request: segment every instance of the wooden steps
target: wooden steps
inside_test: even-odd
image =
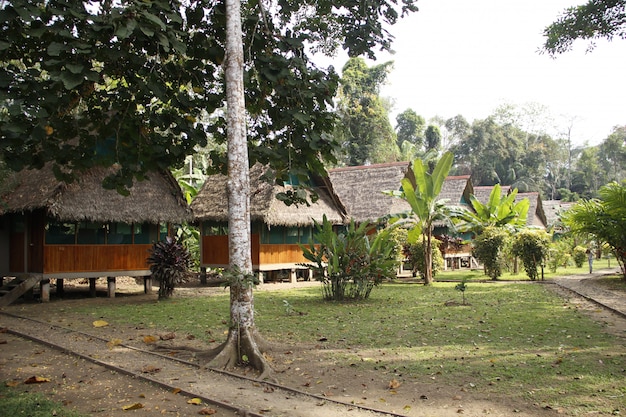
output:
[[[0,307],[4,307],[9,305],[37,285],[38,285],[41,280],[41,275],[25,275],[13,278],[5,278],[5,283],[0,288]]]

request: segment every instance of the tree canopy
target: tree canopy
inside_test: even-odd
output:
[[[119,165],[118,175],[106,184],[122,190],[130,185],[133,177],[142,178],[153,169],[180,165],[196,145],[204,145],[209,135],[219,144],[226,141],[224,74],[222,68],[225,44],[225,7],[223,2],[197,1],[89,1],[49,0],[39,3],[26,0],[14,0],[0,5],[0,136],[0,156],[15,170],[27,167],[38,168],[49,162],[54,164],[58,175],[68,179],[75,173],[94,165]],[[374,47],[389,48],[392,38],[384,25],[393,24],[404,14],[417,10],[414,0],[406,0],[398,5],[395,1],[373,0],[365,8],[352,2],[280,2],[273,8],[263,2],[242,3],[242,22],[245,57],[245,85],[250,162],[272,163],[279,178],[286,179],[290,170],[292,174],[323,170],[323,161],[332,161],[337,144],[332,136],[335,119],[332,109],[339,78],[333,68],[319,68],[310,59],[313,50],[332,54],[338,48],[345,48],[351,56],[372,55]],[[226,170],[226,157],[222,147],[211,154],[214,169]]]
[[[589,0],[586,4],[570,7],[566,9],[558,19],[544,29],[545,42],[542,49],[552,55],[563,53],[571,50],[575,41],[579,39],[589,41],[588,50],[592,50],[595,46],[595,40],[603,38],[610,40],[617,37],[622,39],[626,38],[626,0]]]

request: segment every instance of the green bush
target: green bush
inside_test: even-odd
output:
[[[587,259],[586,248],[582,246],[577,246],[572,249],[572,255],[574,262],[575,266],[579,268],[582,268],[584,264]]]
[[[502,228],[498,227],[486,227],[483,231],[473,242],[472,255],[484,265],[485,272],[491,279],[496,280],[502,275],[502,271],[504,264],[504,256],[502,256],[502,248],[505,247],[509,237],[508,233]]]
[[[549,234],[542,230],[528,229],[519,232],[513,237],[512,254],[520,258],[524,266],[527,276],[532,280],[536,280],[538,276],[538,268],[544,265],[547,258],[551,240]]]
[[[556,272],[559,266],[560,267],[566,268],[570,263],[571,258],[572,260],[571,249],[570,251],[571,246],[570,242],[566,240],[558,240],[553,242],[552,242],[549,248],[548,255],[547,264],[551,272]]]
[[[306,265],[313,269],[315,278],[322,282],[323,299],[337,301],[363,299],[368,298],[373,288],[378,285],[384,280],[395,277],[398,264],[396,252],[396,247],[390,228],[374,233],[375,225],[362,224],[357,227],[353,219],[345,231],[335,232],[331,224],[324,215],[322,224],[316,222],[315,243],[311,242],[307,245],[300,245],[305,258],[313,263]]]
[[[168,236],[164,241],[156,242],[150,250],[148,261],[152,275],[159,283],[159,299],[168,298],[173,294],[175,287],[183,281],[192,262],[191,256],[188,250],[178,240]]]
[[[426,266],[425,245],[422,239],[418,239],[415,243],[406,243],[404,249],[404,253],[409,262],[412,266],[413,275],[418,275],[423,279],[425,279]],[[432,245],[432,277],[434,279],[438,272],[442,270],[444,265],[444,260],[439,247],[441,243],[438,239],[433,238],[431,241]]]

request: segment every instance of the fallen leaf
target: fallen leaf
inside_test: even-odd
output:
[[[172,391],[173,394],[177,394],[181,392],[181,389],[179,388],[174,388]]]
[[[50,379],[48,378],[43,377],[39,376],[32,376],[24,381],[24,384],[32,384],[41,383],[50,382]]]
[[[97,320],[93,322],[92,325],[97,328],[104,327],[108,326],[109,324],[109,323],[103,320]]]
[[[176,336],[174,332],[172,332],[164,335],[160,335],[160,339],[163,340],[171,340],[176,338]]]
[[[14,387],[20,384],[20,383],[21,382],[13,380],[15,381],[7,381],[5,384],[5,386],[10,387]]]
[[[161,369],[152,365],[147,365],[142,368],[142,372],[145,373],[156,373],[160,371]]]
[[[213,415],[217,413],[218,412],[214,409],[210,408],[202,408],[198,413],[198,414],[203,415]]]
[[[201,399],[196,397],[197,398],[193,398],[187,401],[188,404],[199,405],[203,404]]]
[[[388,387],[390,389],[395,389],[399,388],[401,384],[402,383],[395,379],[393,379],[389,382]]]
[[[107,341],[107,346],[109,349],[113,349],[113,347],[117,346],[122,344],[122,340],[120,339],[113,339],[108,342]]]
[[[124,411],[141,409],[144,407],[142,403],[134,403],[134,404],[123,406],[122,408]]]
[[[153,336],[148,335],[143,337],[143,342],[147,344],[151,344],[156,342],[157,340],[157,338]]]
[[[402,408],[406,411],[407,411],[411,409],[411,406],[410,405],[406,405]]]

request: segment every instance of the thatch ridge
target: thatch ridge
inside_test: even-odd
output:
[[[289,206],[276,198],[276,194],[292,189],[290,185],[281,186],[270,182],[266,177],[271,177],[269,168],[260,164],[255,164],[250,170],[250,211],[251,221],[258,221],[270,226],[308,226],[313,225],[315,221],[321,222],[324,215],[334,224],[345,224],[345,214],[343,208],[337,206],[332,188],[324,184],[313,186],[313,190],[318,194],[319,200],[309,205],[293,205]],[[228,220],[228,205],[227,176],[220,174],[215,174],[208,178],[191,205],[195,221],[217,221],[224,222]]]
[[[178,184],[168,171],[150,173],[145,181],[135,180],[128,196],[123,196],[115,190],[104,189],[101,184],[104,178],[114,172],[115,168],[94,167],[80,174],[78,180],[72,183],[64,183],[54,176],[50,165],[38,170],[23,170],[13,174],[9,181],[14,185],[0,197],[0,214],[15,212],[24,212],[45,209],[48,215],[62,221],[82,221],[140,223],[148,222],[153,224],[166,222],[179,223],[191,219],[191,213]]]

